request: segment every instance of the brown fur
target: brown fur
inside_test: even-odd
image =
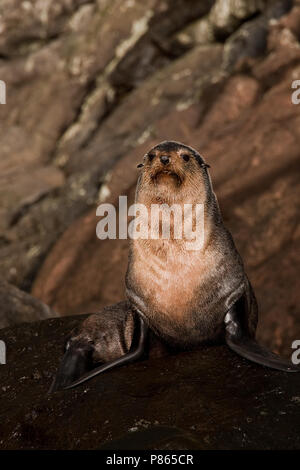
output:
[[[151,204],[171,204],[203,203],[205,208],[204,221],[204,247],[200,250],[190,251],[185,248],[185,240],[176,240],[171,227],[171,239],[139,239],[131,241],[129,263],[126,278],[127,294],[130,302],[144,317],[152,329],[170,342],[183,346],[192,346],[202,342],[218,340],[222,335],[224,328],[223,323],[226,310],[245,292],[249,291],[250,285],[244,271],[242,261],[235,247],[231,236],[224,226],[205,163],[194,150],[181,144],[167,142],[152,149],[144,158],[144,162],[137,186],[136,203],[141,203],[150,208]],[[249,330],[253,335],[256,327],[256,314],[254,310],[249,323]],[[163,154],[169,157],[169,164],[163,165],[159,159]],[[182,159],[183,154],[190,156],[189,161]]]
[[[104,308],[101,312],[90,315],[80,326],[78,330],[71,333],[71,338],[68,347],[74,344],[81,344],[90,345],[93,350],[93,354],[92,358],[94,363],[102,363],[114,360],[122,356],[128,352],[131,346],[134,333],[135,317],[136,315],[128,302],[120,302],[120,303]]]

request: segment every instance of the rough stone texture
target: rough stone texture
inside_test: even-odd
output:
[[[217,35],[228,35],[233,32],[242,21],[262,11],[266,6],[270,2],[262,0],[238,0],[240,1],[232,0],[217,0],[210,12],[209,18]]]
[[[42,302],[35,298],[4,281],[0,281],[0,302],[1,308],[0,325],[0,329],[11,326],[17,323],[30,322],[41,320],[58,316],[55,312]]]
[[[1,337],[7,344],[7,365],[0,365],[1,400],[0,417],[0,449],[226,449],[300,449],[299,421],[300,401],[299,393],[300,375],[268,370],[262,367],[253,365],[237,356],[224,346],[205,348],[200,350],[153,358],[106,373],[75,389],[47,395],[47,391],[57,367],[65,337],[78,321],[78,317],[48,320],[38,323],[1,330]]]
[[[299,201],[299,109],[291,103],[291,77],[300,76],[300,50],[297,38],[285,25],[292,22],[295,9],[280,21],[273,22],[267,38],[269,54],[263,59],[244,59],[235,65],[234,74],[220,74],[215,85],[201,77],[198,82],[195,74],[203,66],[201,57],[209,56],[211,64],[218,55],[219,46],[213,45],[193,49],[168,67],[169,73],[159,72],[161,93],[153,108],[144,110],[147,97],[153,96],[155,76],[132,93],[103,125],[108,133],[109,125],[119,142],[122,136],[139,131],[143,138],[116,163],[100,193],[101,201],[116,203],[120,194],[129,196],[129,205],[133,200],[137,173],[136,166],[147,149],[159,140],[175,138],[196,147],[210,163],[213,182],[223,212],[225,223],[231,231],[244,260],[247,271],[256,291],[260,309],[258,336],[261,341],[278,352],[288,354],[293,340],[300,338],[299,305],[299,290],[297,284],[297,248],[299,244]],[[47,258],[34,283],[33,293],[64,315],[86,311],[121,300],[124,296],[124,278],[127,262],[127,240],[99,241],[95,235],[97,220],[94,209],[70,226]],[[172,107],[165,102],[165,96],[172,96]],[[148,126],[149,131],[142,134],[142,125]],[[180,106],[176,101],[178,96],[182,100]],[[197,83],[199,95],[194,95]],[[198,57],[199,66],[193,66]],[[142,124],[140,118],[142,113],[144,117]],[[185,104],[182,98],[186,92]]]

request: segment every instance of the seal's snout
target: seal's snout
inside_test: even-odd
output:
[[[160,160],[163,165],[167,165],[170,161],[170,158],[166,155],[162,155],[161,157],[160,155]]]

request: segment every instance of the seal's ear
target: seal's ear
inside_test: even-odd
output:
[[[144,165],[145,164],[141,163],[137,165],[137,168],[140,168],[144,166]]]
[[[201,163],[201,167],[205,169],[206,168],[210,168],[210,165],[206,163]]]

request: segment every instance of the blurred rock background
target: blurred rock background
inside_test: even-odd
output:
[[[299,198],[300,106],[291,104],[292,81],[300,78],[300,2],[288,0],[145,0],[141,2],[134,0],[2,0],[0,6],[0,77],[7,85],[7,105],[0,105],[0,327],[51,316],[84,313],[123,299],[128,244],[126,240],[97,240],[95,232],[97,221],[94,208],[102,201],[117,203],[118,196],[127,194],[132,202],[137,176],[136,165],[150,146],[162,140],[179,140],[198,149],[211,166],[211,174],[226,224],[232,233],[254,287],[260,307],[259,339],[275,350],[290,355],[292,341],[300,338],[298,263],[299,255]],[[20,303],[21,296],[32,307],[23,309]]]

